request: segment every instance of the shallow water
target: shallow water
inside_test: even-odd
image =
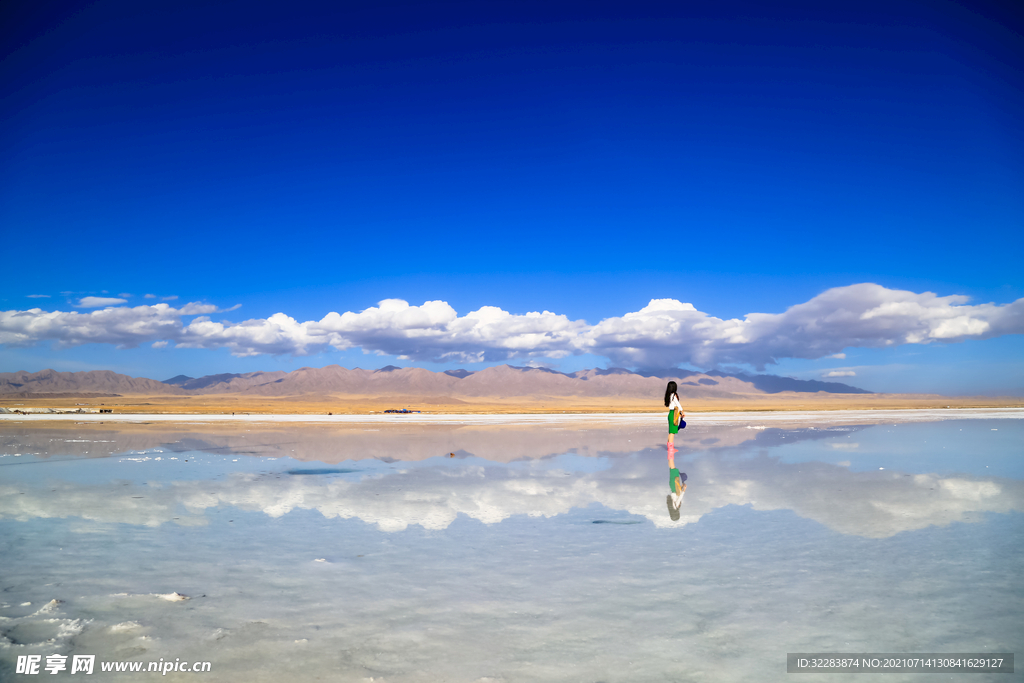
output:
[[[765,681],[786,679],[786,652],[1024,652],[1024,419],[975,419],[903,424],[808,424],[786,429],[753,422],[691,426],[680,435],[677,465],[690,479],[678,522],[667,510],[668,475],[662,427],[599,421],[513,425],[5,425],[0,434],[0,680],[33,680],[13,673],[18,654],[93,654],[101,661],[210,661],[209,680],[535,681]],[[148,674],[102,673],[98,665],[92,680],[132,680]],[[1021,674],[973,674],[969,680],[1020,680]],[[863,680],[857,675],[800,676],[800,680]],[[886,674],[886,680],[922,680],[919,674]],[[198,675],[171,672],[166,680],[183,680]]]

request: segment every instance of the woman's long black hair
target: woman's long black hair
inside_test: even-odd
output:
[[[669,381],[666,390],[664,402],[667,408],[670,404],[672,396],[677,393],[677,385],[675,381]]]

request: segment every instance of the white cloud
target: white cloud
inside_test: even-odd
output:
[[[176,346],[183,348],[227,348],[235,356],[250,356],[264,354],[283,354],[306,355],[312,351],[314,346],[323,347],[327,341],[308,332],[309,323],[299,323],[283,313],[277,313],[266,319],[248,320],[240,323],[216,322],[205,316],[198,317],[183,329]]]
[[[82,298],[76,306],[80,308],[97,308],[111,306],[115,306],[126,302],[124,298],[87,296],[87,297]]]
[[[156,298],[156,295],[149,293],[148,293],[144,295],[144,298],[148,299],[152,299]]]
[[[203,304],[196,302],[192,302],[183,306],[178,310],[181,315],[196,315],[207,314],[217,312],[222,312],[215,305],[209,304]]]
[[[331,346],[340,349],[359,347],[373,351],[421,360],[474,362],[536,357],[558,358],[574,353],[576,340],[589,329],[584,321],[571,321],[565,316],[545,311],[515,315],[496,307],[485,306],[460,318],[450,305],[442,301],[425,302],[422,306],[411,306],[405,301],[391,299],[358,313],[330,313],[317,323],[308,323],[311,334],[323,336]]]
[[[0,314],[0,343],[25,345],[52,338],[66,345],[100,342],[124,345],[167,341],[186,348],[226,348],[236,355],[283,354],[306,355],[332,347],[339,350],[354,348],[421,361],[473,362],[565,357],[572,354],[591,353],[609,358],[614,364],[638,367],[667,367],[688,363],[701,367],[740,363],[762,368],[783,358],[841,357],[843,348],[950,342],[1024,333],[1024,298],[1009,304],[967,304],[967,298],[889,289],[869,283],[831,289],[780,314],[752,313],[741,319],[720,319],[700,311],[690,304],[671,299],[655,299],[638,311],[606,319],[594,325],[549,311],[514,314],[489,305],[461,316],[445,301],[430,301],[418,306],[393,298],[359,312],[331,312],[318,321],[301,322],[284,313],[239,322],[215,321],[206,316],[221,311],[211,304],[189,303],[176,310],[166,304],[111,308],[87,314],[41,311],[10,311]],[[84,297],[81,307],[107,306],[124,300]],[[192,315],[200,316],[186,325],[180,318]]]
[[[835,370],[823,374],[822,376],[826,378],[845,377],[853,377],[857,374],[853,371],[845,371]]]
[[[608,357],[618,364],[661,368],[686,362],[703,368],[724,363],[750,364],[760,369],[782,358],[815,359],[834,354],[848,347],[879,347],[911,343],[954,342],[1024,332],[1024,298],[1006,305],[987,304],[967,305],[967,298],[888,289],[876,284],[866,283],[831,289],[779,314],[751,313],[741,319],[721,320],[674,300],[654,300],[642,311],[604,320],[593,328],[583,350]]]
[[[0,343],[15,346],[27,346],[42,341],[54,341],[60,346],[73,346],[90,343],[108,343],[123,347],[133,347],[146,342],[179,339],[183,329],[182,316],[212,311],[210,305],[194,303],[177,310],[166,304],[131,307],[109,307],[87,313],[55,311],[45,311],[37,308],[24,311],[0,311]]]
[[[120,293],[118,296],[122,298],[123,298],[127,299],[132,297],[132,294],[128,293]]]
[[[172,296],[167,296],[161,297],[161,301],[166,301],[177,300],[179,297],[176,295],[170,295]]]
[[[835,353],[837,354],[833,354],[828,358],[839,359],[845,359],[847,354],[843,353]]]
[[[26,298],[50,298],[51,295],[41,294],[31,294],[26,296],[28,297]]]

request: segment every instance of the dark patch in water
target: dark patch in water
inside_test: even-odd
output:
[[[331,468],[324,468],[320,469],[298,469],[288,470],[286,474],[295,475],[315,475],[338,474],[345,474],[357,472],[360,470],[351,469]]]
[[[641,524],[643,521],[633,520],[624,521],[606,520],[595,520],[591,522],[594,524],[607,524],[628,525]]]
[[[30,622],[15,625],[15,626],[3,632],[3,636],[15,645],[41,645],[59,637],[59,624]]]

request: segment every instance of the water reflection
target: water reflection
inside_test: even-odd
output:
[[[209,511],[228,506],[277,518],[295,510],[315,510],[327,518],[358,519],[390,533],[416,525],[431,530],[446,529],[460,515],[492,525],[516,515],[550,517],[595,504],[646,520],[661,528],[684,526],[728,505],[748,506],[754,510],[789,510],[843,534],[879,539],[931,525],[978,521],[984,513],[1024,510],[1024,482],[1002,477],[900,471],[895,467],[859,472],[843,464],[811,460],[786,462],[787,447],[847,435],[858,426],[826,430],[747,430],[740,428],[694,430],[669,461],[671,489],[664,514],[664,446],[634,448],[632,440],[650,444],[646,433],[609,430],[548,430],[546,446],[573,444],[560,454],[503,464],[471,455],[473,448],[486,451],[500,441],[506,456],[534,449],[540,436],[527,430],[487,434],[480,431],[420,434],[418,443],[396,445],[397,438],[375,434],[372,439],[418,455],[405,462],[379,456],[374,462],[351,457],[348,467],[308,467],[294,461],[257,457],[228,458],[224,456],[303,443],[297,434],[225,435],[226,444],[205,436],[203,452],[151,445],[144,455],[89,462],[89,477],[52,467],[0,467],[5,476],[0,488],[0,517],[20,520],[76,517],[101,523],[204,525]],[[686,469],[694,482],[682,504]],[[352,444],[336,443],[332,453],[351,452]],[[822,453],[831,458],[837,449],[822,447]],[[459,445],[459,449],[438,448],[441,443]],[[316,444],[328,437],[313,434]],[[46,462],[25,457],[21,462]],[[138,435],[128,435],[139,447]],[[421,459],[439,451],[445,455]]]
[[[529,425],[393,425],[384,427],[371,425],[276,425],[129,423],[115,425],[93,424],[49,424],[31,427],[0,423],[0,455],[29,454],[44,458],[73,456],[99,458],[128,453],[158,453],[169,454],[199,451],[212,454],[281,457],[332,464],[348,461],[373,459],[388,462],[412,462],[440,456],[475,456],[499,463],[538,459],[568,453],[590,456],[626,454],[664,443],[663,426],[603,424],[596,422]],[[772,446],[803,440],[823,439],[863,429],[863,425],[785,430],[757,425],[691,426],[679,433],[675,444],[682,453],[751,445]]]
[[[666,501],[671,521],[679,521],[680,517],[679,510],[682,504],[684,494],[687,487],[687,477],[686,473],[682,473],[676,468],[675,459],[676,450],[671,442],[668,449],[669,483],[669,493]]]
[[[0,607],[0,679],[14,678],[17,655],[94,653],[105,661],[212,660],[217,681],[259,680],[532,681],[571,680],[783,680],[786,651],[1010,652],[1021,639],[1021,521],[1024,501],[1019,465],[1024,422],[783,429],[688,425],[667,463],[663,423],[649,429],[602,426],[591,419],[586,425],[382,430],[286,428],[217,431],[208,427],[53,430],[45,434],[0,430],[0,545],[4,578]],[[689,475],[677,522],[666,509],[666,464]]]

